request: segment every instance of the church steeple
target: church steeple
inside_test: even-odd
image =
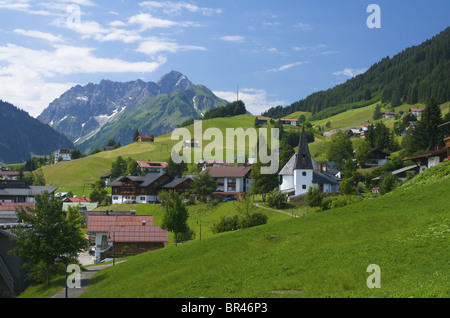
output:
[[[313,170],[313,166],[311,156],[309,152],[308,144],[304,127],[302,127],[302,130],[301,135],[299,141],[295,164],[294,168],[295,170],[300,169],[304,169],[302,170],[308,169]]]

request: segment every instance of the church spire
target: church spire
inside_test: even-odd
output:
[[[301,135],[299,141],[294,170],[300,169],[308,169],[312,170],[313,166],[311,156],[309,152],[308,144],[304,127],[302,127],[302,130]]]

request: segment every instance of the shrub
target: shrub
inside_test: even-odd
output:
[[[222,217],[218,223],[214,223],[212,227],[212,231],[214,234],[223,232],[236,230],[239,229],[238,220],[238,215],[235,215],[231,217]]]
[[[284,204],[287,200],[287,195],[278,189],[275,189],[273,190],[267,194],[267,203],[269,206],[270,207],[279,209],[283,207]]]
[[[255,212],[250,215],[248,223],[248,227],[258,226],[259,225],[266,224],[267,222],[267,215],[261,212]]]
[[[389,192],[394,189],[396,180],[394,176],[395,175],[389,174],[384,177],[380,186],[380,192],[381,194],[385,194]]]
[[[322,205],[323,196],[324,196],[322,191],[317,187],[309,187],[307,194],[305,199],[307,204],[311,207],[318,207]]]

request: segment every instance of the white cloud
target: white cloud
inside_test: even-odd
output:
[[[140,13],[129,18],[128,21],[131,24],[137,24],[141,26],[141,32],[149,29],[160,28],[168,28],[178,26],[184,27],[191,26],[197,26],[200,24],[193,22],[180,22],[164,19],[154,17],[150,14],[146,13]]]
[[[31,30],[15,29],[14,32],[22,35],[36,38],[45,40],[51,42],[59,42],[63,41],[61,36],[56,36],[52,34],[39,31],[35,30]]]
[[[216,9],[196,6],[198,5],[183,2],[161,1],[146,1],[139,4],[141,6],[147,9],[152,10],[162,10],[164,13],[172,16],[181,14],[182,10],[186,10],[195,13],[199,12],[204,15],[209,16],[215,14],[220,14],[224,11],[219,8]]]
[[[365,72],[367,70],[363,68],[359,69],[356,69],[346,68],[344,70],[335,72],[333,74],[337,76],[355,77],[356,76]]]
[[[243,101],[245,105],[247,110],[254,115],[258,115],[272,107],[286,104],[286,101],[278,100],[270,100],[270,97],[264,89],[258,89],[244,88],[239,90],[239,99]],[[236,92],[228,91],[214,91],[215,95],[228,101],[231,102],[236,100],[237,96]]]
[[[293,63],[285,65],[284,65],[278,68],[269,70],[268,72],[278,72],[287,70],[296,66],[302,65],[305,63],[301,61]]]
[[[180,45],[172,41],[154,37],[152,38],[148,38],[140,43],[136,51],[142,53],[152,56],[156,55],[158,53],[162,52],[166,52],[175,53],[180,51],[199,50],[206,50],[205,47],[190,45]]]
[[[223,36],[219,38],[221,40],[231,42],[239,42],[241,43],[245,41],[245,37],[244,36],[236,35],[230,35],[228,36]]]
[[[298,22],[294,27],[304,31],[310,30],[313,28],[308,24],[300,22]]]
[[[93,54],[95,50],[91,48],[62,45],[54,45],[52,50],[35,50],[11,44],[0,46],[0,86],[0,96],[5,100],[29,112],[33,116],[37,116],[55,98],[75,84],[67,82],[57,82],[54,78],[76,74],[119,73],[146,73],[155,71],[158,67],[165,63],[167,59],[161,58],[157,59],[152,62],[130,62],[118,59],[97,57]]]

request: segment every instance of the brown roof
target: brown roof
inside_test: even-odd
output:
[[[240,166],[236,167],[232,166],[221,166],[217,167],[210,167],[203,171],[202,173],[206,173],[206,171],[209,171],[209,174],[213,177],[244,177],[250,172],[251,168],[251,166]]]
[[[109,233],[109,237],[108,241],[121,242],[168,242],[169,237],[169,233],[158,226],[146,225],[134,225],[132,226],[111,226]]]
[[[16,203],[8,202],[0,202],[0,211],[15,211],[16,209],[19,210],[21,206],[22,207],[26,210],[27,207],[33,209],[35,208],[35,203],[23,202]]]
[[[147,161],[137,161],[138,166],[142,168],[167,168],[168,164],[167,162],[148,161]]]
[[[88,233],[102,232],[105,233],[109,231],[110,227],[115,226],[133,226],[137,225],[142,226],[142,221],[146,221],[146,226],[150,226],[153,225],[153,216],[143,216],[135,215],[125,216],[105,215],[89,215],[87,221],[88,229]]]
[[[403,161],[418,159],[432,157],[432,156],[436,156],[447,153],[447,148],[445,147],[441,147],[441,148],[434,150],[429,151],[421,154],[406,158],[403,159]]]

